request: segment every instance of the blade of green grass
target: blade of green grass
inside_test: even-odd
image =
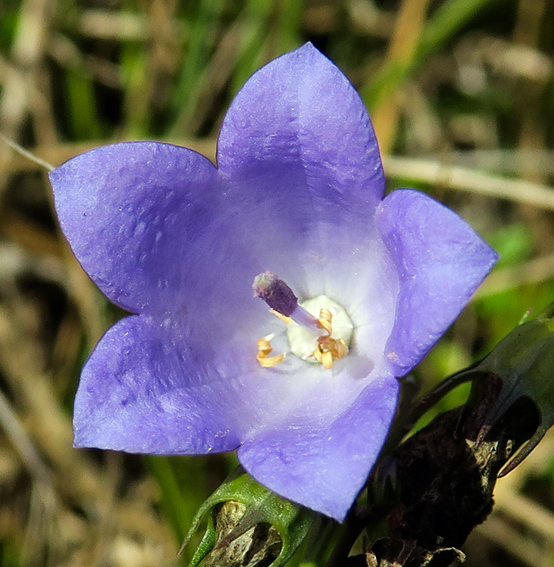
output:
[[[257,69],[261,66],[265,50],[264,45],[267,39],[270,20],[273,11],[271,2],[259,2],[259,0],[248,0],[244,10],[241,16],[243,22],[239,48],[239,55],[233,75],[231,88],[232,94],[235,94],[252,74]]]
[[[69,102],[69,113],[70,127],[75,138],[82,140],[101,138],[101,132],[98,115],[96,109],[96,104],[92,81],[88,76],[81,72],[68,68],[66,80],[66,85]]]
[[[162,505],[166,518],[170,522],[178,543],[182,542],[191,524],[193,518],[202,502],[202,491],[197,488],[203,484],[199,474],[198,467],[189,462],[185,461],[180,476],[186,477],[184,481],[178,478],[173,468],[174,464],[170,458],[166,457],[148,455],[143,458],[150,472],[155,479],[162,493]],[[188,490],[184,497],[184,487],[185,483]],[[183,461],[176,458],[172,460]]]
[[[197,3],[196,12],[190,16],[189,28],[190,32],[184,57],[182,71],[173,97],[173,107],[176,117],[171,132],[172,136],[185,130],[189,118],[197,102],[197,94],[202,88],[202,76],[209,65],[211,52],[213,48],[222,11],[225,6],[225,0],[202,0]]]
[[[276,49],[277,53],[272,53],[272,56],[284,53],[295,49],[301,42],[301,35],[302,17],[305,6],[303,0],[281,0],[279,11],[277,18],[277,34]]]

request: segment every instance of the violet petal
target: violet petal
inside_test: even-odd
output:
[[[451,210],[422,193],[414,190],[401,189],[390,193],[381,204],[377,213],[378,227],[397,267],[400,278],[400,290],[397,302],[395,325],[387,343],[386,353],[397,371],[397,376],[403,376],[419,362],[460,313],[474,292],[497,260],[497,255],[461,217]]]
[[[262,430],[244,441],[238,451],[239,460],[246,470],[260,482],[277,493],[336,519],[342,521],[367,478],[368,472],[376,461],[389,429],[396,407],[398,391],[398,381],[390,376],[373,381],[341,416],[331,422],[310,420],[291,422],[278,429]]]
[[[344,218],[362,222],[371,216],[384,191],[384,178],[377,142],[366,110],[358,94],[340,70],[309,43],[302,47],[271,62],[253,75],[235,97],[222,125],[218,145],[218,165],[223,174],[232,177],[252,176],[257,171],[277,166],[296,171],[305,184],[299,191],[295,186],[263,184],[248,188],[248,198],[269,200],[281,215],[287,211],[305,210],[319,220],[330,219],[333,223]]]
[[[209,288],[237,271],[249,258],[244,254],[238,266],[235,253],[238,243],[228,247],[227,240],[231,220],[223,214],[222,191],[216,169],[208,159],[188,149],[155,142],[133,142],[102,147],[75,157],[50,173],[60,224],[76,256],[85,270],[111,301],[132,312],[163,312],[184,310],[187,304],[209,297]],[[251,285],[250,276],[245,276],[245,285]]]
[[[200,377],[182,338],[180,329],[165,323],[160,323],[143,316],[131,316],[120,321],[106,333],[94,350],[83,370],[75,402],[74,417],[75,446],[80,447],[94,447],[140,453],[171,454],[180,453],[201,453],[233,450],[240,444],[234,424],[241,418],[232,414],[232,404],[225,402],[237,393],[230,391],[232,385]]]

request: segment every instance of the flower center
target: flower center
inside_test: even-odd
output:
[[[322,364],[325,369],[333,368],[334,360],[342,358],[348,354],[354,326],[345,309],[333,300],[324,295],[306,300],[299,304],[297,298],[287,284],[269,271],[255,278],[253,286],[255,295],[263,299],[271,308],[271,312],[287,323],[287,337],[291,353],[308,362]],[[271,356],[272,350],[271,341],[276,335],[272,334],[257,340],[258,351],[257,360],[262,367],[272,367],[286,359],[284,353]]]
[[[287,326],[287,335],[291,352],[300,358],[309,362],[322,364],[326,368],[332,368],[333,360],[342,358],[348,353],[348,349],[353,333],[353,324],[345,309],[333,300],[324,295],[302,301],[300,306],[313,316],[317,317],[318,324],[326,333],[316,336],[303,326],[293,323]]]

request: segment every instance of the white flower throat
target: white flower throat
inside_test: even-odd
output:
[[[326,369],[332,368],[335,360],[340,359],[348,354],[354,326],[345,309],[333,300],[324,295],[308,299],[299,304],[297,298],[289,287],[271,272],[266,272],[255,277],[253,287],[256,296],[260,297],[269,305],[272,313],[284,321],[287,325],[286,333],[291,353],[303,360],[316,364],[320,364]],[[275,335],[269,335],[257,340],[258,352],[256,359],[262,367],[271,367],[283,362],[287,353],[271,354],[273,350],[271,342]]]

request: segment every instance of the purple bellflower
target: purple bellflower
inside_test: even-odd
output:
[[[342,521],[380,453],[395,412],[400,378],[420,361],[461,310],[496,260],[496,253],[455,213],[416,190],[398,189],[383,199],[385,182],[376,139],[362,100],[342,73],[309,43],[259,69],[238,93],[225,118],[219,135],[216,168],[207,158],[187,148],[156,142],[119,143],[77,156],[50,173],[60,224],[83,268],[111,301],[132,313],[107,331],[84,366],[76,398],[74,418],[75,446],[157,454],[198,454],[237,450],[239,461],[254,478],[280,495]]]

